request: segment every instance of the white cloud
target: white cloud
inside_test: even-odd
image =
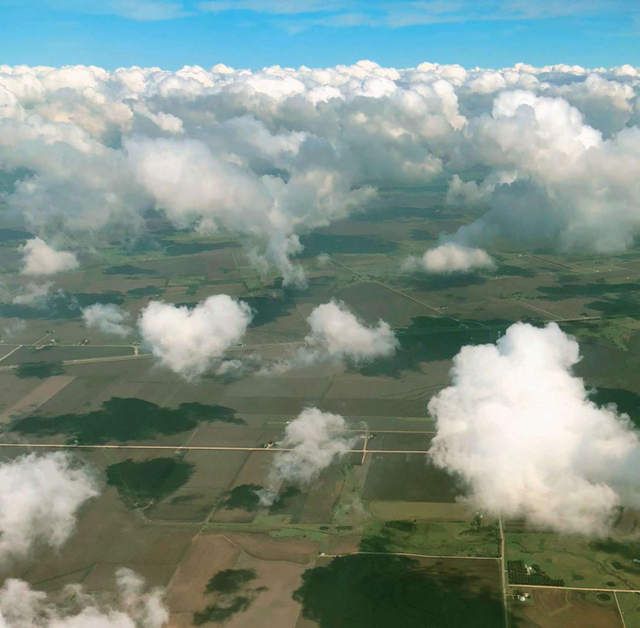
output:
[[[246,303],[221,294],[212,296],[199,303],[192,310],[184,306],[180,307],[162,302],[151,302],[141,313],[137,324],[144,341],[159,360],[161,364],[188,380],[196,379],[224,355],[225,351],[237,344],[241,341],[252,318],[251,310]]]
[[[343,1],[331,0],[209,0],[198,3],[198,8],[203,11],[208,12],[247,11],[259,13],[286,14],[315,13],[318,12],[335,11],[344,8],[348,3]]]
[[[189,14],[184,8],[183,2],[175,2],[160,0],[110,0],[107,4],[115,14],[130,19],[141,21],[156,21],[169,20],[188,16]]]
[[[143,579],[131,570],[122,568],[116,571],[117,594],[112,602],[108,603],[101,602],[78,585],[68,585],[61,591],[63,603],[56,603],[48,599],[47,593],[32,589],[28,583],[17,579],[7,579],[0,590],[0,625],[4,628],[74,628],[162,628],[168,625],[169,614],[164,602],[164,591],[158,587],[145,593]]]
[[[588,534],[605,534],[619,505],[640,506],[640,494],[637,478],[640,450],[637,433],[633,431],[627,416],[618,414],[615,407],[598,407],[591,400],[582,380],[572,374],[572,367],[580,360],[578,343],[552,322],[543,329],[519,323],[511,326],[496,345],[467,346],[455,357],[452,371],[453,385],[441,391],[429,402],[429,413],[437,419],[437,433],[430,451],[431,458],[437,465],[460,475],[469,486],[471,502],[488,512],[510,516],[525,516],[535,524],[561,531]]]
[[[30,282],[20,290],[20,292],[12,299],[12,303],[16,305],[24,305],[39,308],[44,308],[46,305],[54,285],[52,282],[47,282],[40,284]]]
[[[95,304],[82,309],[82,317],[84,322],[87,327],[98,330],[103,333],[124,338],[132,332],[132,328],[124,322],[128,319],[129,314],[114,304]]]
[[[305,284],[303,262],[296,261],[302,235],[381,202],[376,190],[385,189],[384,204],[403,206],[405,188],[416,189],[440,177],[451,181],[447,201],[489,210],[469,228],[463,228],[453,240],[462,246],[481,247],[503,241],[526,248],[542,245],[562,250],[605,252],[625,250],[640,233],[640,195],[636,181],[640,163],[640,82],[637,68],[588,69],[560,64],[538,68],[523,64],[497,70],[425,63],[413,68],[385,68],[369,61],[326,68],[265,68],[256,72],[217,65],[209,70],[191,65],[174,72],[153,68],[120,68],[112,72],[93,66],[42,67],[0,66],[0,169],[30,172],[3,200],[43,240],[78,232],[84,240],[110,237],[115,233],[132,237],[144,230],[144,211],[153,206],[178,227],[237,234],[250,257],[262,270],[276,267],[288,284]],[[440,19],[456,8],[430,2],[429,7],[404,6]],[[298,10],[325,4],[256,3],[268,10]]]
[[[391,327],[384,321],[380,320],[376,326],[367,326],[361,323],[355,315],[351,313],[344,303],[333,300],[331,302],[317,306],[311,313],[308,320],[312,332],[304,339],[311,347],[333,358],[342,359],[350,359],[356,362],[363,362],[379,357],[387,357],[394,354],[399,344]]]
[[[404,262],[403,269],[409,271],[420,270],[428,273],[437,274],[468,273],[483,269],[493,269],[495,264],[492,258],[482,249],[466,247],[452,242],[447,242],[427,251],[421,258],[411,257]]]
[[[11,339],[25,331],[27,326],[26,321],[20,319],[16,319],[4,327],[4,335],[5,339]]]
[[[84,502],[98,494],[96,481],[89,471],[75,463],[68,454],[60,452],[42,456],[28,455],[0,464],[0,557],[4,560],[26,557],[35,546],[42,544],[58,549],[62,546],[72,533],[75,526],[77,511]]]
[[[306,409],[286,427],[284,438],[277,446],[289,450],[275,453],[269,479],[269,487],[259,495],[264,506],[273,503],[277,495],[276,490],[279,484],[284,481],[304,486],[308,485],[317,479],[320,475],[332,462],[342,459],[355,444],[357,437],[349,436],[346,431],[346,424],[342,416],[322,411],[314,407]]]
[[[23,256],[23,260],[24,266],[20,272],[25,275],[50,275],[78,268],[79,263],[74,253],[65,251],[61,251],[54,249],[48,245],[41,239],[36,237],[27,241],[26,245],[22,245],[19,249]]]

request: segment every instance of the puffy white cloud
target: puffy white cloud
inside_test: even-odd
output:
[[[427,251],[421,258],[411,257],[402,265],[405,270],[420,270],[428,273],[439,274],[466,273],[484,269],[491,269],[496,266],[493,260],[483,249],[467,247],[453,242],[447,242]]]
[[[27,275],[50,275],[78,268],[79,263],[74,253],[64,251],[60,251],[51,247],[40,238],[36,237],[27,241],[27,243],[19,248],[23,256],[23,266],[21,273]]]
[[[132,332],[132,328],[126,324],[129,314],[114,304],[95,304],[82,309],[82,317],[85,325],[90,328],[96,329],[103,333],[124,338]]]
[[[437,421],[437,433],[429,453],[435,464],[460,475],[470,488],[469,499],[480,508],[495,514],[526,517],[535,524],[564,532],[599,534],[606,533],[619,505],[640,506],[640,494],[637,476],[640,460],[639,436],[632,428],[627,416],[619,414],[614,406],[599,407],[591,400],[582,380],[572,373],[572,368],[580,359],[578,344],[553,322],[542,328],[520,323],[511,326],[496,345],[467,346],[455,357],[452,371],[453,385],[441,391],[429,402],[429,412]]]
[[[150,302],[142,312],[138,321],[138,327],[145,343],[164,366],[188,380],[193,380],[201,375],[224,355],[225,351],[241,341],[252,318],[250,307],[246,303],[222,294],[212,296],[199,303],[192,310],[185,306],[180,307],[157,301]]]
[[[273,503],[277,495],[275,488],[283,481],[305,486],[315,481],[330,464],[344,457],[355,444],[357,437],[347,435],[344,417],[311,407],[306,409],[295,419],[288,424],[285,431],[284,439],[277,446],[289,450],[275,453],[269,479],[269,488],[259,493],[264,506]]]
[[[46,593],[32,589],[28,583],[17,579],[7,579],[0,590],[0,626],[5,628],[87,628],[162,628],[168,625],[169,614],[164,602],[164,591],[158,587],[147,592],[144,588],[144,580],[134,572],[128,569],[122,568],[116,571],[117,594],[112,602],[106,603],[88,593],[79,585],[68,585],[61,591],[63,603],[56,603],[49,600]]]
[[[5,560],[25,557],[36,545],[45,544],[57,549],[63,545],[74,530],[77,512],[83,503],[98,494],[97,483],[90,471],[74,462],[66,453],[59,452],[42,456],[28,455],[0,464],[0,556]]]
[[[640,165],[639,127],[626,127],[605,140],[599,131],[587,125],[581,112],[563,99],[538,96],[529,91],[516,90],[498,94],[494,99],[492,112],[471,120],[465,132],[469,142],[467,155],[471,162],[484,164],[493,169],[492,181],[480,186],[479,190],[489,201],[491,209],[473,224],[460,230],[454,239],[465,244],[482,244],[501,237],[524,246],[552,246],[562,251],[585,251],[607,253],[623,250],[631,245],[640,227],[640,213],[634,210],[640,202],[640,191],[631,172]]]
[[[344,303],[333,300],[331,302],[317,306],[311,313],[308,320],[312,332],[304,339],[311,347],[316,349],[322,354],[327,353],[331,358],[343,359],[347,358],[357,362],[367,361],[379,357],[386,357],[394,354],[399,344],[391,327],[384,321],[380,320],[376,326],[370,326],[363,325]]]

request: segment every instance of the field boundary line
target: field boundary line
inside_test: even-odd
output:
[[[507,596],[507,585],[508,579],[505,564],[505,538],[501,514],[498,519],[499,528],[501,545],[500,554],[501,585],[502,591],[505,622],[505,627],[509,628],[509,612]]]
[[[285,563],[296,566],[300,567],[304,567],[311,564],[313,562],[314,554],[311,554],[308,563],[305,565],[290,560],[274,559],[272,560],[258,557],[240,546],[227,537],[224,533],[219,534],[230,544],[237,549],[243,554],[250,557],[255,560],[262,562],[271,563],[276,562]]]
[[[338,558],[357,555],[367,555],[390,556],[401,556],[421,558],[440,559],[480,560],[501,560],[497,557],[467,556],[430,555],[399,552],[378,552],[356,551],[343,554],[324,554],[319,557],[334,558]]]
[[[620,616],[622,622],[623,628],[626,628],[626,623],[624,619],[623,613],[617,596],[617,594],[614,590],[614,597]]]
[[[507,585],[512,588],[526,588],[549,589],[572,591],[584,591],[613,593],[635,593],[640,594],[640,590],[632,589],[595,588],[583,587],[558,586],[550,585],[513,584],[512,584]]]

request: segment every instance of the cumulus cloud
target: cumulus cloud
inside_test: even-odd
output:
[[[241,341],[252,318],[251,308],[245,303],[222,294],[212,296],[199,303],[192,310],[185,306],[178,307],[164,302],[153,301],[142,311],[138,323],[138,327],[145,343],[164,366],[188,380],[193,380],[201,375],[225,354],[227,350]]]
[[[470,488],[469,500],[490,513],[529,518],[532,523],[559,531],[586,534],[605,534],[614,519],[616,506],[640,506],[640,494],[637,476],[640,454],[638,435],[632,428],[628,416],[618,413],[615,406],[599,407],[591,400],[582,380],[572,373],[572,368],[580,359],[578,343],[552,322],[542,329],[518,322],[511,326],[496,345],[467,346],[455,357],[452,371],[453,385],[441,391],[429,402],[429,412],[437,421],[437,434],[433,441],[430,456],[436,465],[460,475]]]
[[[78,268],[79,263],[76,257],[73,253],[54,249],[41,239],[37,237],[31,239],[24,245],[19,248],[23,256],[23,267],[20,272],[26,275],[52,275],[61,272]]]
[[[314,308],[307,320],[311,331],[305,338],[301,346],[292,357],[266,364],[258,371],[260,375],[268,376],[281,375],[295,368],[306,368],[321,362],[332,362],[338,366],[346,361],[358,364],[363,364],[379,358],[392,356],[400,345],[389,324],[381,319],[375,326],[366,326],[353,314],[343,302],[333,300],[328,303],[320,305]]]
[[[68,454],[60,452],[42,456],[28,455],[0,464],[0,555],[3,560],[23,558],[36,546],[42,544],[58,549],[64,544],[74,530],[77,512],[83,503],[98,494],[96,480],[87,469],[75,463]]]
[[[117,594],[114,601],[104,602],[84,590],[81,585],[68,585],[62,590],[59,603],[50,600],[45,592],[32,589],[28,583],[18,579],[7,579],[0,590],[0,625],[4,628],[93,628],[162,628],[168,625],[169,614],[164,602],[164,591],[158,587],[145,592],[144,581],[138,574],[128,569],[122,568],[116,571]]]
[[[391,327],[384,321],[380,320],[376,326],[366,326],[350,311],[344,303],[333,300],[331,302],[317,306],[311,313],[308,319],[311,331],[305,339],[309,346],[333,358],[342,359],[347,358],[356,362],[363,362],[379,357],[387,357],[394,354],[399,344]]]
[[[123,338],[132,333],[132,328],[126,324],[129,314],[114,304],[95,304],[82,309],[82,316],[84,324],[89,328],[96,329],[105,334],[117,336]]]
[[[414,271],[420,270],[428,273],[439,274],[466,273],[484,269],[491,269],[495,267],[493,259],[482,249],[463,246],[451,241],[426,251],[422,258],[411,257],[407,259],[403,265],[403,270]]]
[[[305,486],[318,479],[321,473],[333,462],[342,459],[354,445],[358,437],[348,437],[346,430],[346,424],[342,416],[322,411],[314,407],[306,409],[295,419],[288,424],[285,431],[284,439],[277,446],[289,450],[275,453],[269,477],[269,487],[260,494],[262,504],[267,505],[273,503],[277,495],[276,488],[283,481]]]

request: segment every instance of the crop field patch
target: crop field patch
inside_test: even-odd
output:
[[[520,602],[514,599],[509,599],[509,607],[514,620],[513,625],[519,628],[565,628],[569,626],[578,626],[582,628],[624,628],[613,593],[603,593],[556,590],[536,590],[531,592],[527,591],[531,597],[524,602]],[[626,628],[634,628],[627,621]],[[522,592],[515,587],[510,591]]]
[[[425,454],[380,454],[372,453],[372,463],[368,473],[363,492],[363,499],[370,500],[417,502],[448,502],[453,503],[464,492],[457,479],[432,464]]]

